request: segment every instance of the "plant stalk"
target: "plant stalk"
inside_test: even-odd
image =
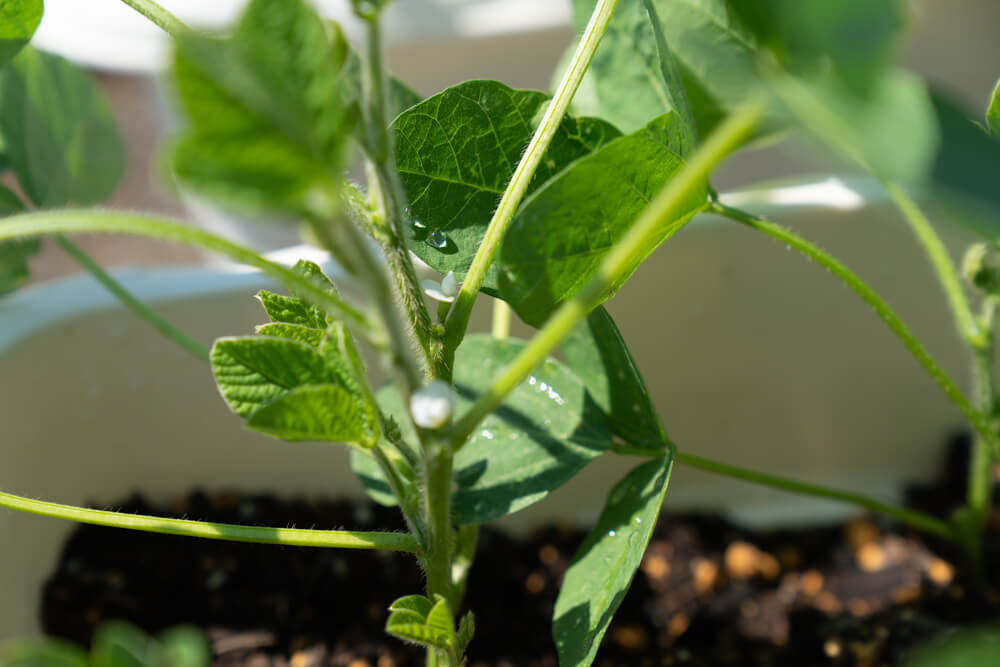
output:
[[[127,5],[148,19],[170,35],[176,38],[189,31],[188,27],[176,17],[153,0],[121,0]]]
[[[703,458],[698,456],[676,452],[677,462],[718,474],[795,493],[850,503],[891,517],[905,524],[951,541],[955,539],[955,532],[949,523],[924,513],[879,501],[864,495],[830,488],[759,472]]]
[[[666,236],[676,232],[687,221],[676,223],[683,205],[697,189],[703,187],[712,169],[753,132],[764,112],[764,104],[758,99],[739,108],[723,122],[694,154],[686,167],[669,182],[639,216],[625,235],[611,250],[602,262],[596,274],[576,296],[562,305],[518,356],[505,368],[491,386],[452,428],[451,447],[454,452],[460,449],[481,421],[556,348],[582,319],[605,298],[611,286],[643,256],[654,241],[664,237],[664,226],[673,226]]]
[[[494,299],[493,305],[492,326],[492,337],[502,340],[508,338],[510,334],[512,315],[512,310],[508,304],[500,299]]]
[[[414,536],[403,533],[335,531],[249,526],[157,517],[91,509],[37,500],[0,492],[0,507],[33,514],[91,524],[165,534],[221,540],[295,546],[385,550],[414,553],[419,549]]]
[[[988,415],[991,432],[996,433],[997,418],[995,363],[995,329],[998,304],[996,297],[988,296],[984,300],[982,316],[979,323],[986,344],[973,348],[973,363],[974,395],[977,408],[983,414]],[[994,481],[994,443],[978,434],[974,441],[968,474],[967,505],[972,512],[981,532],[990,510]],[[976,547],[976,556],[981,558],[981,544]]]
[[[141,319],[172,341],[202,361],[209,362],[209,348],[199,342],[170,323],[146,304],[134,296],[119,282],[110,275],[91,257],[77,245],[62,235],[56,235],[53,240],[71,257],[125,306]]]
[[[454,531],[451,521],[451,494],[453,459],[453,454],[443,443],[435,442],[430,451],[425,450],[425,520],[429,533],[429,548],[424,557],[428,595],[432,600],[435,594],[440,594],[447,600],[450,608],[454,610],[458,608],[452,577],[452,566],[454,554]]]
[[[974,406],[889,305],[866,283],[848,268],[833,257],[796,234],[768,220],[722,204],[714,201],[711,211],[764,233],[798,251],[825,268],[847,285],[868,304],[899,339],[928,374],[979,433],[991,442],[995,440],[987,420]]]
[[[453,364],[455,351],[464,338],[473,306],[481,288],[487,272],[497,253],[502,239],[517,209],[525,195],[536,170],[556,133],[600,42],[608,27],[618,0],[598,0],[572,60],[543,117],[500,200],[451,310],[447,322],[444,354],[446,363],[449,367]]]

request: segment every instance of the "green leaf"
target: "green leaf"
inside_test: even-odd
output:
[[[428,626],[441,637],[444,646],[452,646],[454,643],[454,622],[446,600],[438,594],[437,600],[430,612],[427,615],[426,621]]]
[[[155,640],[134,625],[123,621],[109,621],[104,623],[97,629],[92,643],[90,663],[92,667],[158,667],[162,662],[161,648]]]
[[[549,358],[509,395],[499,410],[487,417],[454,459],[454,522],[461,525],[486,523],[535,503],[571,478],[588,463],[608,449],[611,438],[603,413],[590,397],[580,380],[560,362]],[[524,341],[495,339],[484,335],[470,335],[456,351],[454,379],[458,396],[456,414],[466,410],[479,395],[487,390],[496,376],[525,346]],[[383,412],[395,417],[399,423],[403,439],[411,443],[417,442],[408,414],[394,388],[389,385],[378,392],[377,401]],[[374,462],[368,457],[355,456],[353,462],[370,495],[386,500],[388,486]],[[387,451],[394,451],[390,444],[382,442]]]
[[[288,324],[280,322],[257,326],[256,333],[263,336],[282,338],[299,341],[318,348],[324,337],[324,333],[322,330],[295,324]]]
[[[584,384],[589,394],[608,417],[608,421],[613,433],[632,445],[653,448],[662,448],[668,446],[669,441],[664,431],[643,380],[615,323],[604,307],[598,307],[567,338],[560,348],[568,366]]]
[[[124,172],[125,161],[123,143],[109,105],[86,72],[65,59],[30,48],[24,49],[0,74],[0,132],[4,137],[11,166],[24,192],[40,208],[53,208],[72,204],[85,205],[100,203],[113,192]]]
[[[460,656],[464,655],[467,648],[474,636],[475,632],[475,618],[473,612],[469,611],[461,619],[458,630],[455,637],[455,651]]]
[[[212,369],[223,398],[237,415],[246,418],[265,405],[280,398],[295,388],[311,385],[339,384],[337,375],[315,348],[294,340],[263,337],[243,337],[239,338],[223,338],[216,341],[211,352]]]
[[[1000,79],[993,92],[992,98],[987,109],[986,118],[987,125],[990,129],[993,135],[1000,139]]]
[[[906,658],[901,663],[901,667],[983,667],[996,663],[1000,642],[1000,627],[994,625],[975,628],[957,629],[930,640],[919,646]]]
[[[204,633],[192,626],[177,626],[164,631],[158,638],[161,645],[166,662],[164,667],[209,667],[212,660],[212,654],[211,647]]]
[[[434,602],[422,596],[408,596],[395,601],[390,608],[393,612],[387,621],[386,632],[405,640],[428,646],[444,648],[454,645],[454,623],[446,601],[442,596],[436,594]]]
[[[931,97],[922,81],[906,72],[892,70],[879,77],[863,98],[832,77],[816,78],[808,81],[785,75],[774,78],[772,89],[784,105],[805,129],[835,154],[883,180],[902,183],[918,183],[928,176],[939,145],[939,138]]]
[[[43,0],[4,0],[0,5],[0,67],[8,62],[28,43],[39,24],[43,13]]]
[[[651,536],[665,495],[672,466],[672,456],[660,460],[653,460],[636,467],[612,489],[597,524],[578,551],[565,575],[554,611],[553,635],[559,656],[559,664],[566,667],[586,667],[592,663],[613,615],[622,601],[642,558]]]
[[[623,131],[629,133],[642,128],[652,119],[674,109],[683,118],[690,133],[689,140],[693,149],[694,133],[687,100],[677,65],[665,39],[655,8],[651,0],[623,3],[618,6],[595,54],[587,73],[596,96],[596,106],[587,107],[588,112],[607,120]],[[582,33],[594,8],[593,0],[573,0],[574,22],[578,34]]]
[[[500,254],[500,293],[524,321],[534,326],[540,326],[553,310],[576,294],[597,271],[604,257],[622,237],[642,211],[666,183],[685,166],[683,124],[672,111],[655,120],[642,130],[615,140],[576,162],[529,197],[516,215],[505,237]],[[610,298],[627,279],[642,260],[688,220],[706,203],[707,189],[703,187],[696,190],[684,204],[683,215],[663,227],[662,234],[615,283],[605,298]]]
[[[425,619],[434,606],[434,602],[422,595],[410,595],[395,600],[389,607],[390,611],[402,611],[404,610],[413,612]]]
[[[270,320],[275,323],[283,323],[297,325],[322,331],[327,327],[327,319],[323,313],[316,308],[295,297],[279,295],[262,289],[256,296],[264,308]]]
[[[453,271],[460,280],[465,276],[498,202],[532,136],[539,116],[549,98],[541,92],[511,89],[497,81],[467,81],[447,89],[401,114],[391,125],[395,135],[396,159],[407,194],[412,220],[420,225],[415,227],[413,250],[423,260],[442,273]],[[612,126],[600,120],[567,118],[563,121],[529,187],[531,192],[575,160],[598,148],[620,134]],[[496,271],[492,266],[485,283],[487,288],[496,288]]]
[[[252,0],[230,39],[220,40],[191,35],[179,40],[175,68],[177,89],[191,125],[173,149],[173,169],[180,181],[210,197],[253,214],[274,213],[298,216],[329,205],[340,181],[344,144],[354,125],[354,111],[343,104],[338,93],[348,49],[339,30],[328,27],[303,0],[288,0],[278,3],[267,0]]]
[[[35,641],[18,641],[0,649],[0,667],[89,667],[87,654],[77,646],[65,640],[46,638]]]
[[[23,284],[29,276],[29,271],[27,263],[28,258],[38,253],[42,247],[39,239],[26,239],[0,243],[0,296],[7,294]],[[0,218],[23,211],[24,207],[19,198],[7,186],[0,185]]]
[[[367,437],[355,394],[342,387],[334,385],[298,387],[253,411],[247,418],[247,427],[287,441],[322,441],[355,443],[369,448],[376,443]]]

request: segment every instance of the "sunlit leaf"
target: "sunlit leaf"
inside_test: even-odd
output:
[[[8,62],[28,43],[39,24],[43,13],[43,0],[4,0],[0,5],[0,68]]]

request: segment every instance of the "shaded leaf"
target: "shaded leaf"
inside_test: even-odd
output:
[[[0,296],[10,292],[23,284],[29,276],[29,271],[27,263],[28,258],[39,252],[42,246],[38,239],[25,239],[0,243]],[[0,218],[23,211],[24,207],[19,198],[6,186],[0,185]]]
[[[568,336],[560,348],[568,366],[584,384],[589,394],[605,413],[613,433],[632,445],[655,448],[666,447],[669,443],[642,378],[620,333],[610,315],[604,307],[598,307]]]
[[[538,116],[549,99],[544,93],[511,89],[497,81],[467,81],[447,89],[401,114],[392,125],[395,136],[396,159],[407,194],[411,218],[422,226],[415,228],[414,253],[443,274],[453,270],[459,280],[464,278],[499,200],[534,131]],[[529,188],[533,191],[569,164],[619,135],[611,125],[599,120],[566,118],[560,127]],[[485,283],[487,288],[496,288],[496,270],[491,268]]]
[[[345,142],[353,127],[354,114],[337,95],[348,50],[339,30],[328,27],[303,0],[288,0],[278,3],[267,0],[252,1],[229,39],[221,40],[191,35],[179,40],[175,65],[176,86],[191,125],[174,147],[173,169],[183,183],[222,203],[253,213],[269,212],[297,216],[328,206],[335,196]]]
[[[594,91],[594,105],[586,106],[587,112],[607,120],[626,133],[641,129],[652,119],[674,109],[689,127],[692,147],[694,139],[687,100],[674,58],[664,37],[657,13],[651,0],[640,2],[623,3],[618,6],[596,52],[586,75]],[[574,24],[578,34],[583,33],[594,7],[592,0],[573,0]]]
[[[0,5],[0,68],[8,62],[28,43],[39,24],[43,13],[43,0],[4,0]]]
[[[990,129],[993,135],[1000,138],[1000,82],[999,80],[993,92],[992,98],[987,109],[986,118],[987,125]]]
[[[362,420],[362,412],[358,409],[356,396],[346,388],[334,385],[298,387],[253,411],[247,418],[247,427],[287,441],[321,441],[357,443],[367,447],[373,446],[376,442],[368,439]]]
[[[684,132],[676,114],[672,112],[655,120],[642,130],[615,140],[576,162],[526,199],[507,232],[500,253],[500,293],[524,321],[534,326],[540,326],[553,310],[576,294],[596,272],[604,257],[621,238],[642,211],[669,180],[686,165],[683,158]],[[615,283],[605,298],[610,298],[648,254],[679,228],[705,204],[708,191],[703,187],[693,192],[683,207],[684,214],[663,227],[662,234]]]
[[[27,47],[0,74],[0,131],[3,135],[10,164],[25,194],[40,208],[94,204],[105,200],[117,186],[124,171],[125,161],[123,143],[109,105],[86,72],[63,58]]]
[[[100,625],[95,633],[91,650],[90,663],[91,667],[159,667],[162,663],[162,649],[154,639],[132,624],[122,621],[109,621]]]
[[[65,640],[46,638],[34,641],[18,641],[0,649],[0,666],[5,667],[89,667],[88,655],[77,646]]]
[[[554,610],[553,634],[559,657],[559,664],[566,667],[586,667],[592,663],[608,625],[621,602],[641,561],[655,525],[665,495],[672,466],[672,456],[662,459],[649,461],[635,468],[612,489],[596,525],[578,551],[565,575]]]
[[[947,632],[919,646],[906,658],[901,663],[901,667],[982,667],[995,664],[1000,651],[1000,626],[986,626],[975,628],[966,628]]]
[[[179,626],[168,629],[159,635],[158,639],[162,647],[165,660],[165,667],[209,667],[212,661],[212,654],[211,647],[205,634],[193,626]]]

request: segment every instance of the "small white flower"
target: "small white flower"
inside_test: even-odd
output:
[[[440,285],[437,281],[431,280],[422,280],[421,285],[425,293],[433,299],[441,302],[450,303],[454,301],[459,292],[459,284],[454,275],[453,271],[449,271],[447,275],[441,280]]]
[[[414,423],[421,428],[430,429],[437,429],[447,424],[450,420],[454,411],[455,399],[452,387],[447,383],[440,380],[436,380],[415,392],[410,398],[410,410]]]

